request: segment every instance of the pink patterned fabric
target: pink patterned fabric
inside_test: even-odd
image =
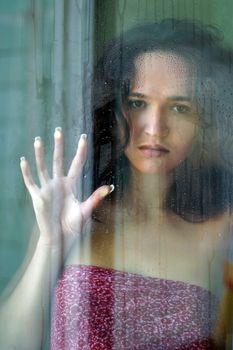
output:
[[[58,283],[55,295],[51,334],[51,350],[153,350],[177,350],[212,349],[209,337],[211,331],[213,316],[218,305],[209,292],[197,286],[181,282],[143,276],[111,269],[92,266],[77,265],[66,267]]]

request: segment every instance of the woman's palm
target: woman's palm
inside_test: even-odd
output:
[[[68,250],[72,244],[73,240],[82,232],[82,228],[90,217],[93,211],[104,197],[112,191],[113,187],[109,186],[103,186],[96,190],[86,201],[82,202],[78,201],[76,194],[77,190],[77,184],[81,177],[86,158],[87,150],[87,144],[86,135],[82,135],[80,139],[76,154],[72,162],[69,170],[66,176],[64,176],[63,159],[64,148],[63,143],[63,136],[60,128],[55,131],[54,138],[53,171],[53,178],[49,177],[47,169],[45,165],[44,158],[43,144],[40,138],[35,138],[35,156],[38,175],[40,182],[40,188],[36,185],[31,174],[28,162],[23,158],[21,161],[21,168],[25,184],[31,196],[36,217],[40,232],[40,239],[44,242],[52,247],[63,246],[62,249]]]

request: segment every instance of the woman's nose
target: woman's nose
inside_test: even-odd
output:
[[[166,113],[164,113],[164,109],[159,106],[155,106],[150,112],[147,116],[146,120],[145,131],[148,135],[160,137],[165,137],[168,135],[169,131],[168,121],[167,118]]]

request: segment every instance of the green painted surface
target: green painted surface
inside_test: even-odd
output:
[[[233,6],[233,0],[227,0],[154,0],[98,0],[99,5],[97,10],[99,22],[98,24],[102,29],[105,34],[102,33],[102,36],[106,41],[117,33],[139,23],[158,21],[164,18],[192,19],[193,20],[203,21],[204,23],[213,25],[223,31],[227,43],[233,44],[233,24],[232,20]],[[101,21],[104,22],[104,26],[101,25]]]

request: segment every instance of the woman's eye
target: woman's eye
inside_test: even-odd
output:
[[[190,113],[191,109],[189,106],[183,105],[174,105],[173,107],[172,105],[170,109],[175,112],[178,113],[184,114],[189,113]]]
[[[144,101],[140,100],[129,100],[128,103],[128,108],[131,109],[135,110],[142,109],[146,106],[146,103]]]

